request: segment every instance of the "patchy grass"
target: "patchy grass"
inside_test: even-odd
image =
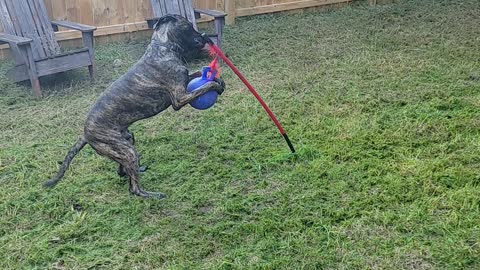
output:
[[[99,46],[97,52],[99,79],[93,84],[88,82],[86,70],[80,70],[44,80],[46,98],[34,101],[27,86],[16,85],[3,78],[9,63],[2,63],[0,85],[0,233],[1,269],[181,269],[185,268],[222,269],[260,268],[265,269],[319,268],[332,269],[480,269],[480,27],[478,0],[452,1],[417,1],[372,7],[359,3],[338,10],[290,15],[271,15],[240,19],[236,25],[225,29],[225,51],[257,88],[284,125],[299,152],[293,156],[262,109],[230,71],[223,70],[228,89],[212,109],[200,112],[188,107],[176,112],[169,110],[158,116],[133,125],[142,161],[151,168],[141,176],[146,189],[167,192],[167,200],[145,200],[129,195],[125,181],[116,176],[115,164],[97,155],[88,147],[77,156],[63,182],[51,190],[42,189],[41,183],[53,175],[67,151],[81,132],[84,117],[99,93],[140,57],[147,41]],[[120,59],[123,64],[113,69],[114,59]],[[191,63],[198,68],[203,63]]]

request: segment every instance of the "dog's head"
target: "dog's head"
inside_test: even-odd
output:
[[[174,43],[180,47],[184,56],[199,55],[205,48],[206,42],[199,32],[195,30],[192,24],[188,20],[181,16],[177,15],[165,15],[157,21],[154,27],[155,31],[152,37],[152,40],[164,43]]]

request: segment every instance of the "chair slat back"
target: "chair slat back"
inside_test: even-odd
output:
[[[60,52],[60,48],[55,38],[54,32],[49,20],[45,5],[43,0],[0,0],[0,21],[6,33],[29,38],[33,40],[32,45],[31,43],[34,59],[36,60],[51,57]]]
[[[168,14],[174,14],[183,16],[187,19],[193,24],[195,29],[197,29],[194,12],[193,4],[191,0],[151,0],[151,4],[153,11],[154,17],[161,17]]]

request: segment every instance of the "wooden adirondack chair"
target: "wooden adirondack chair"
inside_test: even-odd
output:
[[[155,23],[157,19],[165,15],[170,14],[180,15],[187,18],[194,26],[197,30],[196,19],[200,18],[202,14],[208,15],[214,17],[215,28],[216,32],[209,35],[216,44],[217,46],[221,48],[221,41],[223,30],[225,23],[225,16],[228,16],[225,13],[213,10],[199,9],[194,9],[193,6],[192,0],[150,0],[153,11],[154,18],[148,19],[147,20],[149,27],[152,28]]]
[[[0,21],[4,29],[5,33],[0,33],[0,44],[8,43],[15,59],[16,66],[7,72],[7,77],[16,82],[27,80],[31,81],[34,95],[40,97],[41,93],[39,77],[82,67],[88,66],[90,76],[93,80],[94,74],[94,58],[93,33],[96,27],[65,21],[50,21],[43,0],[0,0]],[[58,31],[59,26],[81,31],[83,40],[83,48],[71,51],[67,53],[61,53],[60,48],[55,38],[54,31]]]

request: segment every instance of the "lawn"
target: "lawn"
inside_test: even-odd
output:
[[[224,66],[222,76],[228,88],[214,107],[206,111],[197,111],[188,106],[177,112],[170,109],[155,117],[132,125],[142,162],[149,167],[140,180],[146,189],[165,192],[169,197],[163,200],[143,199],[130,195],[126,181],[116,175],[116,165],[87,147],[77,156],[62,182],[52,190],[44,189],[41,184],[56,173],[60,161],[81,133],[85,115],[101,91],[122,74],[142,55],[148,41],[141,40],[97,46],[98,80],[90,84],[86,68],[42,80],[46,97],[41,100],[33,99],[28,86],[13,84],[4,77],[10,62],[0,63],[0,269],[294,269],[480,269],[480,6],[478,0],[453,1],[445,0],[404,1],[391,5],[371,7],[362,2],[335,10],[259,16],[239,19],[237,24],[226,28],[224,50],[256,88],[282,122],[297,150],[293,156],[273,124],[253,97],[235,76]],[[198,70],[207,60],[188,64]]]

